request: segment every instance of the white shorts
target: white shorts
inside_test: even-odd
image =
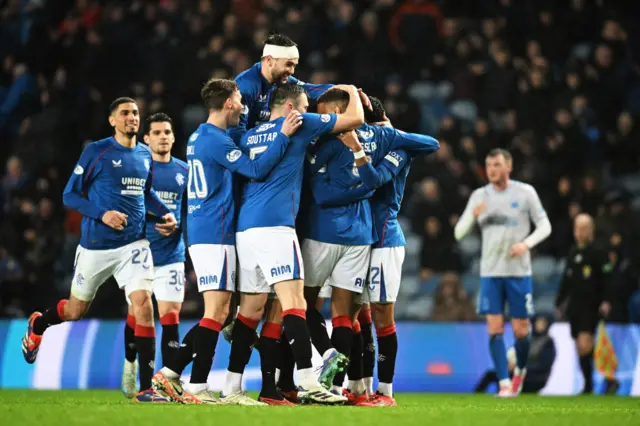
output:
[[[297,279],[304,279],[303,262],[295,229],[283,226],[274,227],[254,228],[236,233],[236,240],[240,269],[239,290],[244,293],[272,293],[271,286],[280,282]]]
[[[148,240],[144,239],[115,249],[99,250],[90,250],[78,245],[76,252],[74,268],[74,274],[71,287],[71,295],[85,302],[92,302],[100,286],[111,276],[115,278],[120,289],[124,289],[127,298],[134,291],[141,290],[152,291],[153,269],[153,260]]]
[[[155,297],[157,301],[180,303],[184,302],[185,288],[185,267],[183,261],[154,268],[153,291]]]
[[[357,293],[362,293],[370,263],[371,245],[352,246],[331,244],[308,239],[305,239],[302,246],[302,254],[307,270],[305,286],[310,287],[317,287],[326,286],[327,279],[332,287],[337,287]]]
[[[402,270],[402,266],[405,255],[405,249],[402,245],[398,247],[376,248],[372,249],[371,256],[371,265],[369,273],[368,285],[363,300],[364,303],[391,303],[396,302],[400,286]]]
[[[235,291],[236,283],[236,248],[232,245],[202,244],[198,244],[189,246],[189,252],[197,278],[198,290],[202,292],[215,290],[224,291]]]

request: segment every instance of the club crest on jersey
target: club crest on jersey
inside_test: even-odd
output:
[[[144,165],[147,171],[149,171],[150,167],[150,163],[148,159],[144,159]]]
[[[331,117],[330,116],[329,114],[322,114],[320,120],[321,118],[321,122],[326,123],[330,122]]]
[[[198,133],[194,133],[190,136],[189,140],[190,142],[194,142],[199,136],[199,134]]]
[[[518,208],[519,204],[517,201],[514,201],[511,203],[511,207],[514,208]]]
[[[77,165],[74,170],[74,174],[81,175],[83,174],[84,170],[82,166],[78,165]]]
[[[118,160],[112,160],[112,163],[113,167],[122,167],[122,159]]]
[[[183,186],[185,182],[185,178],[183,174],[179,173],[177,173],[175,177],[176,181],[179,186]]]
[[[226,155],[226,159],[230,162],[233,163],[235,162],[241,157],[242,153],[240,150],[236,149],[231,151]]]
[[[276,126],[276,123],[266,123],[262,124],[256,128],[255,132],[260,132],[268,130]]]
[[[374,131],[370,129],[370,130],[365,131],[359,130],[357,128],[356,132],[359,138],[366,139],[370,139],[374,137]]]

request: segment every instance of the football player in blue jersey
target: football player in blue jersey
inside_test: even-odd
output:
[[[184,275],[185,247],[181,223],[182,209],[188,173],[187,164],[170,155],[175,139],[171,117],[163,113],[156,113],[146,118],[144,129],[144,141],[151,149],[153,160],[154,179],[152,185],[158,196],[175,215],[178,225],[177,230],[168,236],[161,235],[155,228],[157,221],[152,215],[147,215],[146,232],[154,262],[153,292],[157,302],[160,320],[162,326],[161,351],[163,361],[172,358],[179,345],[179,315],[184,297]],[[122,389],[127,397],[132,398],[136,393],[136,382],[138,365],[134,334],[135,326],[135,317],[130,304],[124,333],[125,357],[122,380]]]
[[[167,402],[166,398],[158,394],[151,386],[155,357],[155,333],[151,295],[153,284],[153,262],[148,240],[145,239],[146,213],[161,217],[163,221],[154,225],[161,235],[168,236],[176,229],[177,221],[173,214],[152,188],[153,157],[147,145],[137,143],[136,137],[139,127],[139,110],[132,98],[118,98],[110,106],[109,124],[114,128],[114,136],[89,144],[82,154],[64,190],[63,199],[64,205],[83,214],[81,240],[76,253],[73,278],[70,297],[43,313],[35,312],[29,318],[27,331],[22,341],[24,355],[27,362],[34,363],[43,334],[48,327],[67,321],[76,321],[84,316],[98,289],[110,276],[114,277],[132,304],[135,321],[134,339],[140,363],[140,391],[133,399],[139,402]]]
[[[176,354],[153,378],[153,385],[176,401],[199,404],[214,403],[249,405],[264,405],[240,392],[226,392],[219,400],[207,387],[207,378],[210,371],[219,333],[228,314],[231,294],[235,290],[236,276],[236,222],[233,172],[258,181],[265,179],[283,157],[290,144],[290,138],[302,124],[301,114],[292,111],[283,121],[282,125],[272,136],[269,146],[265,146],[261,156],[247,155],[235,145],[226,132],[229,127],[238,124],[243,107],[239,90],[235,82],[221,79],[211,79],[203,87],[201,95],[209,114],[207,122],[200,125],[189,139],[187,147],[188,173],[187,191],[188,195],[187,235],[190,256],[196,273],[199,290],[203,295],[205,305],[203,319],[188,332]],[[190,382],[183,388],[180,382],[180,374],[193,359],[193,366]],[[232,353],[230,364],[235,359]]]
[[[310,102],[302,85],[287,83],[278,87],[271,97],[271,120],[247,132],[243,137],[240,145],[243,151],[252,158],[260,158],[272,144],[286,116],[292,111],[302,112],[303,123],[299,131],[295,134],[285,156],[263,182],[250,181],[244,185],[238,217],[237,246],[241,271],[239,285],[241,296],[240,311],[233,330],[232,353],[244,354],[244,358],[237,357],[237,365],[229,369],[226,388],[239,389],[244,368],[250,357],[255,327],[262,316],[268,295],[275,291],[282,310],[282,317],[268,317],[259,343],[262,365],[266,371],[274,371],[278,360],[277,349],[282,323],[292,348],[300,379],[299,400],[321,403],[338,403],[347,400],[343,396],[333,394],[320,384],[313,371],[311,361],[312,353],[309,332],[306,322],[306,304],[303,293],[304,270],[300,248],[295,230],[295,222],[299,207],[306,150],[313,140],[325,134],[342,132],[358,127],[365,119],[357,88],[342,86],[349,94],[349,104],[344,114],[306,114]],[[347,364],[347,358],[332,349],[323,354],[324,364],[320,377],[320,381],[331,383],[334,375]],[[276,388],[272,375],[263,375],[263,386],[260,399],[271,404],[282,402],[283,398]]]
[[[237,144],[246,131],[263,122],[269,121],[271,112],[270,107],[270,99],[279,84],[292,83],[300,85],[304,88],[311,99],[317,99],[323,92],[333,86],[329,84],[309,84],[296,79],[293,75],[299,60],[299,53],[296,43],[287,36],[272,32],[265,41],[260,61],[238,75],[235,80],[240,90],[244,107],[238,125],[229,129],[229,134]]]
[[[306,207],[301,233],[305,238],[302,244],[302,255],[306,267],[305,292],[308,323],[314,345],[321,354],[333,345],[342,354],[351,357],[354,295],[362,294],[369,268],[371,247],[376,240],[371,209],[368,199],[374,191],[364,193],[357,191],[362,184],[354,163],[354,155],[338,138],[330,137],[316,143],[307,168],[312,198]],[[349,94],[342,90],[334,89],[326,92],[318,100],[319,112],[344,112],[349,101]],[[315,306],[321,289],[326,283],[333,289],[331,300],[331,312],[333,328],[330,341],[324,326],[324,320]],[[334,392],[345,395],[349,400],[348,404],[355,405],[368,399],[364,390],[357,396],[341,388],[346,374],[342,372],[335,376],[332,388]],[[313,168],[318,157],[322,158],[323,164],[315,173],[308,173]]]
[[[375,230],[380,241],[372,248],[372,265],[376,265],[381,252],[377,247],[382,244],[384,248],[395,247],[393,251],[401,251],[404,241],[395,218],[400,205],[386,209],[380,206],[380,192],[385,189],[384,184],[396,175],[387,173],[390,168],[386,163],[403,162],[401,155],[435,152],[439,146],[436,140],[427,136],[402,132],[392,128],[379,101],[371,98],[372,110],[365,113],[370,123],[384,124],[385,126],[365,124],[354,132],[338,136],[353,152],[355,170],[352,175],[362,175],[360,166],[365,156],[376,164],[378,169],[375,182],[371,180],[371,171],[367,169],[360,185],[343,186],[342,191],[335,191],[326,177],[319,194],[321,202],[339,204],[371,195],[371,191],[380,188],[371,200],[373,206]],[[349,393],[350,401],[359,405],[383,405],[394,401],[377,394],[369,401],[351,397],[351,392],[357,395],[372,392],[364,382],[372,383],[373,367],[374,348],[370,329],[371,319],[367,304],[358,321],[353,321],[354,341],[353,357],[349,367]],[[379,336],[385,345],[386,352],[395,358],[395,353],[387,342],[395,338],[392,305],[379,303],[375,305],[381,313],[377,315]],[[383,281],[383,302],[393,302],[397,295],[402,259],[394,259],[393,263],[385,259],[383,269],[387,282]],[[328,162],[346,148],[334,144],[320,145],[309,168],[313,181],[322,181],[324,175],[318,172],[327,167]],[[319,101],[318,112],[340,111],[344,106],[344,94],[327,92]],[[319,312],[313,312],[310,304],[308,323],[313,332],[314,343],[328,340]],[[390,363],[385,363],[382,370],[382,379],[381,392],[387,391],[394,372],[389,370]],[[332,314],[337,306],[344,310],[338,313],[347,314],[346,302],[349,294],[340,290],[340,301],[332,300]],[[308,259],[321,258],[317,250],[311,250],[317,244],[314,240],[309,247]],[[371,283],[365,291],[365,299],[369,298],[375,286]],[[313,234],[313,226],[324,227],[313,221],[305,232]],[[325,297],[330,295],[326,283],[321,292]],[[375,274],[378,267],[372,266],[374,282],[379,282]],[[317,238],[327,239],[326,234],[316,231]],[[363,327],[368,328],[364,333],[358,333],[361,321]],[[397,186],[404,186],[405,174],[399,181]],[[326,282],[335,287],[333,275]],[[335,329],[348,328],[347,321]],[[370,336],[370,342],[363,342],[360,338]],[[362,355],[366,362],[363,371],[361,365]],[[317,286],[325,284],[320,276]],[[364,140],[362,144],[356,141],[358,137]],[[386,272],[392,266],[391,274]],[[365,380],[359,380],[364,374]],[[314,300],[310,296],[309,303]]]
[[[432,153],[440,148],[436,140],[427,136],[407,133],[394,129],[388,120],[383,126],[372,126],[352,132],[347,132],[337,137],[352,150],[359,175],[363,183],[362,191],[376,190],[370,201],[374,217],[374,224],[379,240],[372,248],[368,285],[365,291],[364,301],[370,302],[378,341],[378,372],[379,386],[375,395],[360,406],[395,406],[396,402],[393,396],[392,383],[398,346],[394,317],[394,304],[397,297],[400,285],[405,242],[404,235],[397,219],[412,158],[419,154]]]

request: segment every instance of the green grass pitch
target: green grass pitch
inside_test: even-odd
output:
[[[145,426],[155,424],[186,426],[217,425],[231,426],[258,425],[297,425],[340,426],[363,425],[421,425],[502,426],[532,425],[555,426],[559,425],[576,426],[604,425],[611,426],[640,425],[640,399],[617,397],[546,397],[524,396],[515,399],[503,400],[487,395],[415,394],[398,394],[397,399],[399,406],[394,408],[335,407],[262,407],[158,405],[133,404],[116,391],[56,391],[0,390],[0,424],[14,426],[49,426],[100,425],[117,426],[124,425]]]

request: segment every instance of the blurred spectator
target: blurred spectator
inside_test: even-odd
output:
[[[301,56],[295,75],[305,81],[351,83],[382,99],[393,124],[403,130],[429,133],[439,138],[442,147],[434,156],[414,159],[407,181],[402,213],[408,220],[406,278],[426,278],[451,270],[473,275],[479,248],[467,240],[463,249],[453,241],[451,230],[473,189],[485,183],[484,156],[494,146],[509,149],[514,157],[514,178],[536,185],[553,225],[553,236],[536,250],[559,265],[570,244],[572,218],[582,211],[595,215],[600,241],[609,245],[620,265],[620,301],[613,309],[612,318],[627,319],[633,280],[625,262],[640,263],[640,252],[633,243],[640,235],[640,151],[637,146],[640,105],[640,53],[630,2],[573,0],[564,2],[440,0],[342,0],[297,2],[274,0],[123,2],[110,0],[12,1],[0,5],[0,161],[5,164],[0,191],[0,234],[5,272],[29,291],[47,286],[38,296],[46,299],[48,290],[66,292],[78,235],[79,215],[62,209],[60,193],[84,143],[110,135],[106,109],[112,98],[134,95],[143,115],[162,110],[172,115],[178,139],[174,154],[183,156],[186,138],[206,116],[199,97],[200,86],[208,77],[230,78],[259,59],[263,40],[273,29],[289,35],[299,44]],[[13,314],[40,306],[41,302],[17,295],[0,299],[0,308]],[[552,293],[557,287],[557,271],[544,271],[551,281],[541,287]]]
[[[442,277],[435,294],[435,305],[432,319],[436,321],[474,321],[477,317],[474,307],[462,286],[459,276],[454,273],[445,273]]]

